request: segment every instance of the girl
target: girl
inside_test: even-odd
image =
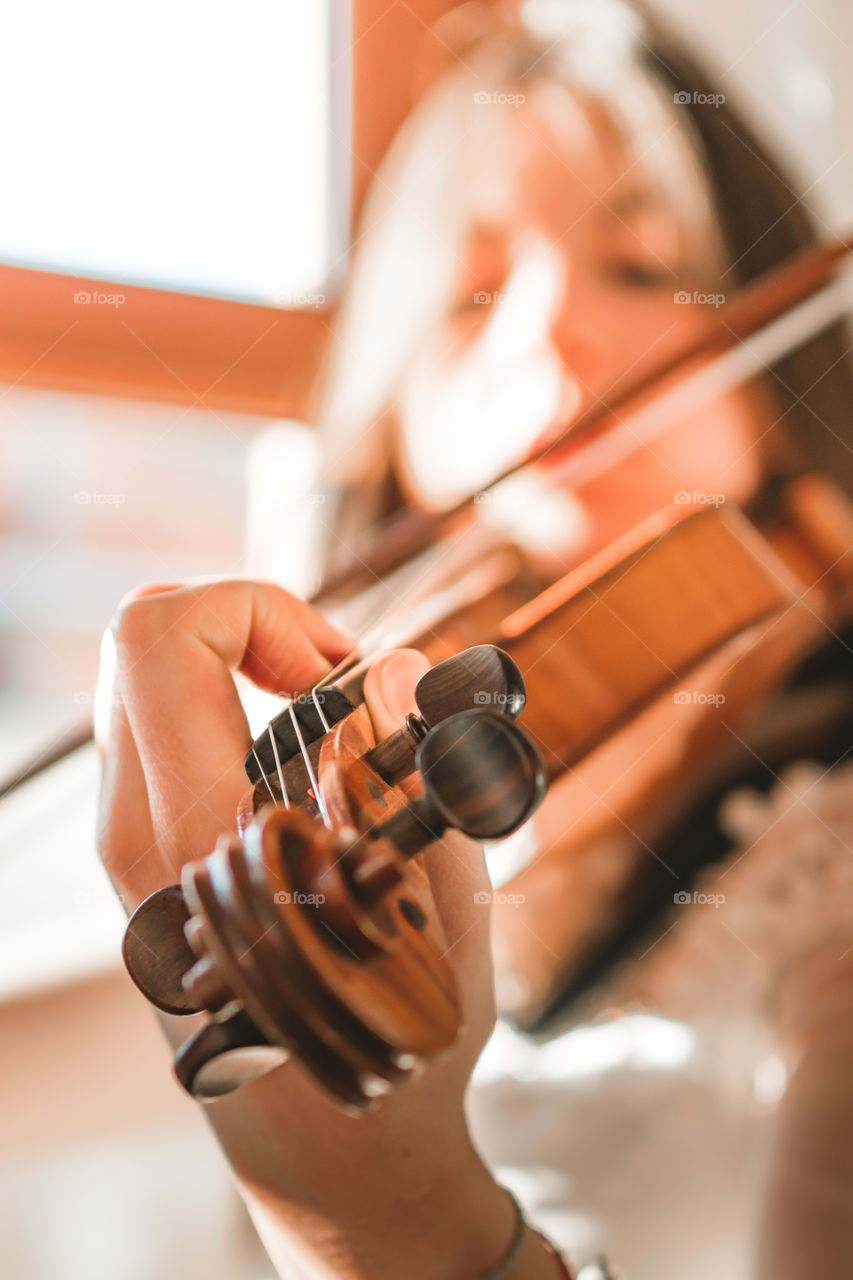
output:
[[[364,532],[401,507],[439,510],[486,483],[531,445],[594,403],[606,403],[628,379],[713,323],[713,301],[816,238],[812,220],[749,131],[695,68],[638,10],[611,3],[526,5],[522,16],[465,11],[453,66],[426,94],[394,145],[365,211],[340,329],[317,409],[331,501],[318,506],[328,566],[360,550]],[[453,835],[431,847],[424,859],[465,1001],[466,1031],[452,1053],[366,1118],[344,1118],[290,1065],[217,1102],[208,1112],[263,1239],[282,1275],[352,1278],[557,1277],[566,1270],[545,1238],[528,1228],[473,1146],[463,1108],[466,1084],[495,1018],[488,927],[476,898],[487,882],[481,851]],[[237,668],[264,689],[297,691],[321,679],[352,642],[314,610],[268,582],[148,585],[125,597],[111,628],[110,723],[99,731],[105,762],[99,842],[107,870],[131,907],[211,848],[221,830],[233,829],[249,729],[230,674]],[[707,405],[608,472],[568,491],[560,450],[554,450],[509,502],[480,505],[483,520],[497,519],[542,559],[569,569],[681,493],[714,493],[748,504],[774,479],[817,464],[849,479],[851,454],[842,418],[850,390],[843,335],[832,330],[742,390]],[[825,1170],[810,1147],[814,1106],[853,1048],[842,1021],[830,1016],[831,1033],[808,1043],[806,1085],[794,1089],[793,1150],[836,1182],[838,1200],[812,1204],[792,1227],[790,1188],[775,1181],[758,1275],[767,1280],[835,1272],[853,1256],[853,1230],[844,1200],[853,1183],[839,1151]],[[399,723],[426,662],[413,651],[397,651],[376,663],[365,686],[368,705],[379,735]],[[536,829],[543,848],[566,821],[566,792],[555,786]],[[846,991],[844,963],[819,966],[831,1010]],[[175,1044],[188,1033],[165,1022]]]

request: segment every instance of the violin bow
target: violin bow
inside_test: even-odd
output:
[[[476,499],[558,449],[570,448],[579,458],[595,443],[609,436],[614,443],[598,452],[583,473],[597,472],[670,425],[709,399],[746,382],[763,367],[774,363],[839,319],[851,306],[850,298],[833,283],[853,251],[853,235],[803,250],[742,288],[718,309],[716,329],[683,343],[675,352],[629,383],[606,404],[599,400],[544,440],[537,440],[525,454],[477,491],[442,512],[429,514],[405,512],[382,523],[373,533],[368,547],[354,555],[351,563],[323,579],[310,601],[316,605],[380,579],[410,560],[421,548],[447,533],[472,512]],[[674,389],[665,386],[695,360],[705,360],[702,367]],[[631,425],[630,444],[618,428]],[[650,397],[663,385],[663,394],[653,404]],[[633,420],[642,413],[645,420],[638,431]],[[827,286],[827,299],[816,299]],[[750,338],[755,340],[749,348],[742,345]]]
[[[407,512],[382,523],[363,552],[355,553],[350,564],[323,579],[309,600],[316,605],[382,579],[471,514],[476,498],[562,447],[572,448],[579,460],[590,449],[587,466],[597,471],[634,447],[643,429],[650,435],[662,430],[706,397],[735,387],[816,335],[850,309],[850,302],[833,284],[853,251],[853,235],[803,250],[737,291],[719,310],[715,330],[686,342],[671,355],[628,384],[606,405],[598,401],[544,441],[537,441],[524,455],[479,490],[443,512],[428,514]],[[0,783],[1,799],[93,740],[93,727],[84,721],[48,750],[40,751]],[[686,384],[664,390],[662,399],[650,407],[649,399],[657,388],[701,358],[707,363],[686,380]],[[632,443],[614,429],[648,413],[639,431],[632,429]],[[829,305],[811,308],[807,305],[829,285]],[[750,349],[742,346],[749,337],[756,340]],[[589,447],[602,443],[594,455]]]

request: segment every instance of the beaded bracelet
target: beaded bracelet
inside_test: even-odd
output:
[[[567,1280],[575,1280],[574,1274],[569,1268],[564,1257],[542,1233],[531,1228],[532,1233],[538,1237],[544,1246],[546,1250],[554,1259],[561,1269],[563,1277]]]
[[[481,1280],[504,1280],[519,1255],[527,1229],[539,1238],[546,1249],[561,1266],[565,1280],[573,1280],[572,1274],[569,1270],[563,1258],[542,1233],[529,1226],[519,1201],[504,1187],[515,1209],[516,1220],[512,1238],[501,1260],[493,1267],[482,1274]]]

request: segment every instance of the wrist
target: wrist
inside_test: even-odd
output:
[[[515,1226],[515,1209],[507,1193],[496,1184],[471,1145],[466,1134],[438,1151],[434,1150],[421,1162],[401,1159],[378,1169],[372,1159],[353,1177],[345,1198],[333,1189],[325,1202],[308,1205],[274,1199],[244,1183],[244,1193],[256,1226],[281,1275],[301,1274],[316,1280],[398,1280],[401,1275],[420,1280],[474,1280],[500,1259],[511,1239]]]
[[[505,1280],[572,1280],[572,1274],[559,1252],[547,1239],[537,1231],[528,1226],[526,1232],[523,1246],[513,1267]]]
[[[572,1280],[568,1266],[550,1241],[528,1222],[522,1208],[509,1191],[504,1188],[504,1193],[509,1203],[513,1206],[514,1228],[508,1247],[496,1262],[477,1273],[479,1280]]]
[[[398,1280],[402,1274],[414,1280],[479,1280],[501,1264],[517,1227],[517,1211],[509,1194],[495,1181],[473,1152],[471,1165],[459,1164],[412,1192],[397,1186],[374,1205],[372,1215],[358,1224],[304,1218],[288,1227],[278,1212],[270,1214],[249,1199],[250,1210],[265,1244],[281,1276],[299,1275],[307,1280]],[[522,1243],[503,1280],[565,1280],[570,1274],[554,1248],[536,1231],[525,1225]]]

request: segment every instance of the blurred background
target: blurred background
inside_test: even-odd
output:
[[[101,635],[121,594],[144,580],[263,571],[273,544],[284,579],[299,586],[299,531],[284,537],[285,503],[265,482],[270,450],[293,457],[294,484],[314,466],[310,432],[302,426],[347,272],[348,245],[367,185],[398,125],[445,50],[432,25],[453,6],[448,0],[265,0],[152,3],[141,10],[88,0],[69,8],[55,0],[34,0],[4,12],[0,85],[0,183],[0,775],[10,775],[35,753],[46,753],[90,716]],[[131,991],[117,960],[123,917],[93,852],[96,761],[84,752],[0,802],[0,1098],[0,1200],[5,1218],[0,1271],[15,1280],[137,1280],[270,1274],[202,1120],[170,1080],[168,1054],[149,1012]],[[739,101],[799,176],[808,202],[829,228],[853,226],[853,10],[830,0],[658,0],[656,10],[697,42],[723,93]],[[592,1072],[618,1068],[618,1056],[592,1062]]]

